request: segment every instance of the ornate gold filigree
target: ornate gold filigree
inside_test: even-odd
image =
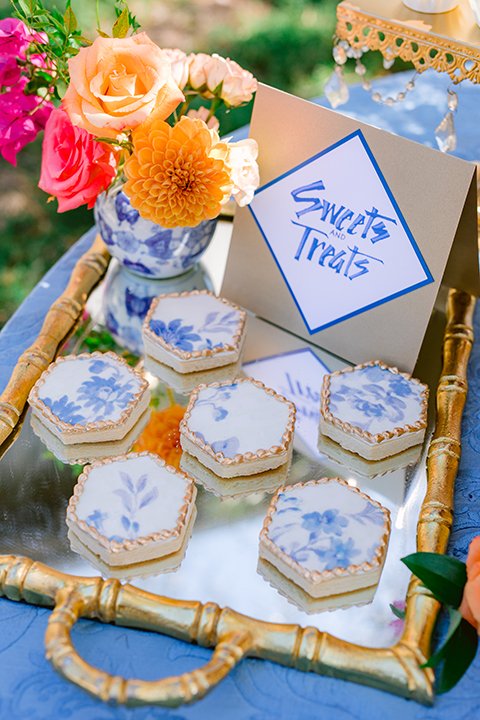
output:
[[[381,10],[382,16],[361,7],[366,2],[351,3],[342,1],[337,7],[337,21],[336,34],[339,39],[348,41],[353,48],[358,49],[366,46],[371,50],[379,50],[388,61],[398,57],[407,62],[412,62],[419,73],[431,67],[440,72],[447,72],[455,84],[467,79],[475,83],[480,82],[480,48],[435,32],[433,27],[418,20],[390,19],[389,12],[391,3],[386,0]],[[435,16],[428,15],[429,22],[435,22]],[[410,13],[416,17],[422,14]]]

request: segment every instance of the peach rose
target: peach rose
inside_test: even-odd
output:
[[[187,56],[186,53],[179,49],[172,49],[166,48],[162,49],[169,58],[171,62],[171,70],[173,78],[180,89],[183,90],[188,81],[190,65],[196,55],[192,53]]]
[[[469,622],[478,630],[480,626],[480,536],[473,539],[470,545],[466,562],[467,570],[467,582],[465,586],[462,602],[459,609],[463,617]]]
[[[196,90],[199,90],[206,87],[207,79],[206,68],[211,59],[210,55],[203,53],[198,53],[193,59],[190,65],[189,72],[189,83],[192,88]],[[213,97],[209,92],[208,97]]]
[[[258,165],[256,161],[258,153],[258,145],[256,141],[252,139],[245,140],[227,144],[230,150],[229,163],[231,170],[231,179],[234,185],[232,193],[238,205],[243,207],[251,202],[253,198],[255,190],[258,188],[260,181]]]
[[[184,98],[171,73],[170,61],[167,55],[143,33],[122,39],[98,37],[90,47],[82,48],[77,55],[68,61],[71,81],[63,101],[63,106],[74,125],[85,129],[92,134],[98,136],[114,137],[141,124],[153,115],[160,120],[166,119]]]
[[[241,68],[236,62],[227,59],[228,71],[224,78],[220,96],[229,107],[235,107],[239,105],[250,101],[257,89],[257,81],[251,73]]]

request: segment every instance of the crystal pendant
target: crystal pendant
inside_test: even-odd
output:
[[[457,143],[453,119],[453,115],[451,112],[446,114],[442,121],[435,131],[435,136],[439,149],[444,153],[452,151],[456,148]]]
[[[339,65],[338,65],[324,87],[324,93],[333,109],[348,102],[349,98],[349,92],[348,87],[344,79],[342,69]]]
[[[333,57],[335,61],[338,65],[343,65],[346,63],[347,59],[347,55],[345,50],[342,46],[338,45],[333,48]]]
[[[458,99],[456,93],[453,91],[449,90],[448,92],[447,103],[448,109],[453,112],[457,109],[458,105]]]

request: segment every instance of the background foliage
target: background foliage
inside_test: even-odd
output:
[[[129,5],[142,27],[160,47],[179,47],[186,52],[215,52],[235,60],[263,82],[306,98],[322,94],[323,84],[333,69],[332,42],[336,21],[335,13],[337,0],[130,0]],[[93,213],[84,208],[57,215],[56,202],[47,203],[47,196],[37,186],[40,173],[41,141],[41,136],[19,153],[17,169],[0,158],[0,328],[48,268],[93,224]],[[95,0],[72,0],[72,6],[83,34],[93,40],[96,36]],[[225,134],[249,121],[252,106],[246,106],[224,116],[220,130]],[[101,27],[109,32],[115,19],[112,0],[100,0]],[[368,53],[364,58],[370,76],[382,72],[382,59],[378,53]],[[0,0],[0,20],[12,14],[9,0]],[[56,6],[63,14],[64,0],[43,0],[46,7]],[[346,73],[347,80],[358,79],[351,60]],[[396,61],[395,69],[403,69],[402,63]]]

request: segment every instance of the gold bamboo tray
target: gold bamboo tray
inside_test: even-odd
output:
[[[409,9],[399,0],[357,0],[351,2],[343,1],[337,7],[337,21],[336,34],[339,39],[348,41],[351,46],[357,49],[367,46],[371,50],[379,50],[388,61],[398,57],[407,62],[412,62],[419,73],[429,68],[433,68],[439,72],[447,72],[455,84],[469,78],[474,84],[480,82],[480,29],[477,25],[468,0],[460,0],[459,5],[452,11],[436,15],[416,12]]]
[[[172,706],[201,699],[245,656],[262,658],[302,670],[337,677],[379,688],[429,705],[433,702],[434,671],[420,667],[429,656],[433,631],[439,606],[417,579],[407,577],[404,592],[408,585],[406,621],[400,639],[384,648],[352,641],[352,637],[338,637],[322,628],[342,625],[350,610],[319,616],[300,615],[301,622],[274,622],[256,619],[236,610],[211,602],[202,603],[181,598],[175,599],[150,592],[144,580],[123,586],[118,580],[96,577],[96,571],[84,564],[85,572],[64,572],[68,563],[58,551],[61,540],[59,533],[49,537],[53,569],[39,560],[41,553],[30,552],[37,560],[16,556],[22,549],[18,534],[3,537],[0,558],[0,594],[10,599],[53,608],[45,639],[47,656],[60,674],[100,699],[135,706],[148,704]],[[452,523],[454,482],[460,455],[460,421],[466,397],[466,368],[473,340],[472,325],[474,298],[452,290],[448,296],[447,325],[443,342],[443,367],[440,373],[440,343],[430,340],[425,344],[426,354],[419,365],[438,368],[436,424],[422,463],[401,477],[407,503],[400,504],[396,522],[410,504],[411,544],[419,550],[444,553]],[[185,675],[152,682],[115,677],[86,663],[71,645],[70,630],[80,617],[158,632],[215,649],[209,664]],[[0,401],[3,451],[17,439],[0,463],[0,489],[9,503],[2,469],[23,442],[19,432],[29,388],[58,352],[80,318],[87,296],[105,271],[109,254],[98,237],[90,251],[79,261],[64,295],[54,304],[34,345],[23,354]],[[255,319],[249,330],[251,344],[247,360],[305,346],[304,342]],[[297,463],[293,465],[294,480],[304,479],[323,469],[297,452]],[[247,498],[241,501],[261,521],[269,499],[260,497],[251,502]],[[362,613],[372,612],[367,608],[355,608],[350,627],[361,624]],[[215,513],[223,505],[222,522],[228,523],[229,501],[215,505]],[[431,330],[442,324],[437,312],[432,318]],[[215,499],[205,492],[203,501],[213,503]],[[415,493],[419,498],[417,507],[412,499]],[[434,349],[433,363],[427,348]],[[22,434],[31,430],[26,422]]]

